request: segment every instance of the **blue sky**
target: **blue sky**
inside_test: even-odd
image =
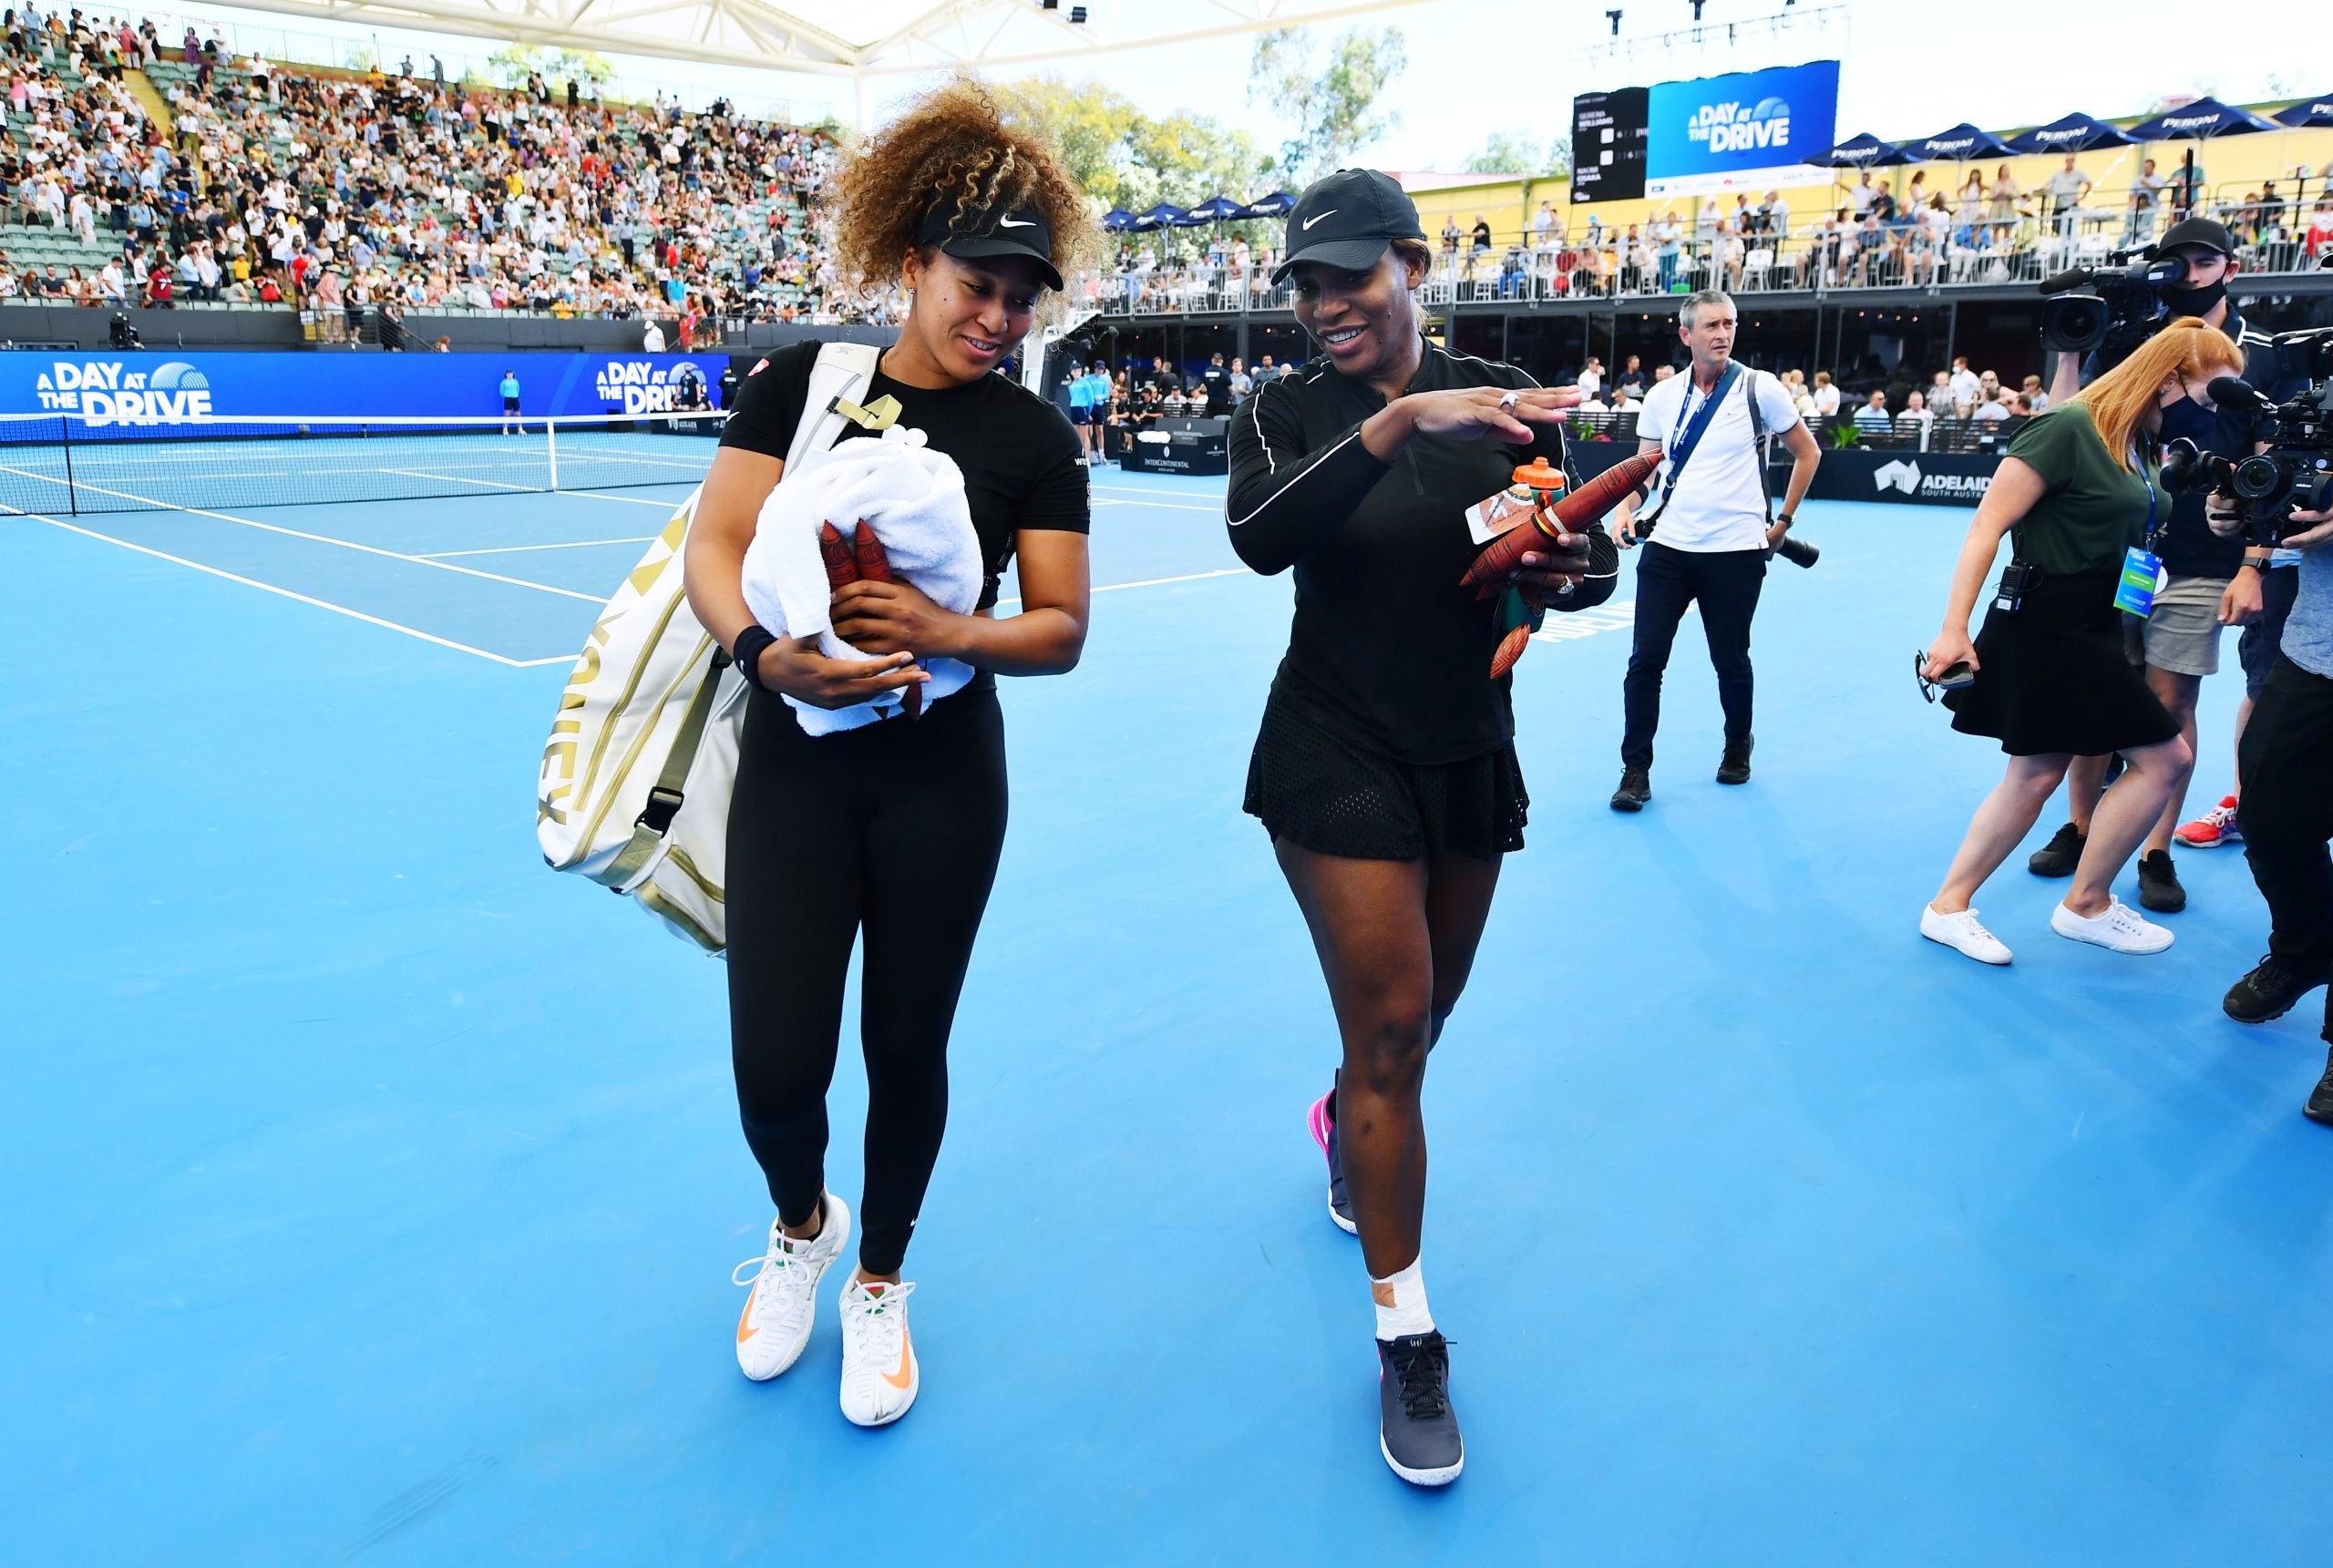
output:
[[[1682,31],[1691,22],[1688,0],[1434,0],[1361,20],[1361,25],[1399,26],[1411,61],[1393,93],[1402,124],[1370,154],[1380,166],[1405,169],[1454,169],[1500,128],[1547,140],[1568,126],[1570,98],[1578,92],[1803,60],[1828,51],[1843,58],[1840,133],[1866,130],[1898,140],[1929,134],[1967,118],[1990,129],[2033,123],[2075,108],[2103,116],[2138,112],[2165,94],[2212,91],[2232,100],[2333,90],[2333,6],[2321,0],[2133,0],[2119,5],[1967,5],[1965,17],[1913,0],[1846,0],[1845,28],[1778,40],[1757,26],[1737,26],[1732,48],[1720,41],[1727,24],[1773,15],[1781,0],[1708,0],[1702,47],[1664,51],[1640,41],[1625,60],[1596,52],[1608,40],[1604,10],[1622,6],[1624,39]],[[1156,113],[1182,109],[1209,114],[1249,129],[1269,147],[1281,138],[1272,115],[1247,99],[1250,37],[1138,50],[1044,67],[1104,81]],[[827,106],[848,119],[853,97],[848,82],[657,60],[619,61],[629,81],[731,92],[749,111],[785,98],[807,115]],[[377,30],[213,7],[202,13],[261,31],[367,36]],[[871,93],[877,114],[921,84],[905,77],[878,78]],[[391,62],[409,39],[426,48],[428,35],[378,32]],[[445,50],[482,58],[493,46],[481,40],[446,38]]]

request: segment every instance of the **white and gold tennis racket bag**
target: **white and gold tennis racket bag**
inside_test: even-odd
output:
[[[683,579],[684,545],[703,491],[686,497],[600,615],[565,686],[540,764],[537,838],[547,863],[632,897],[676,933],[717,954],[725,948],[725,879],[726,824],[746,702],[747,685],[688,604]],[[837,404],[863,402],[880,352],[875,344],[827,342],[817,350],[802,419],[789,446],[785,469],[788,477],[831,448],[845,422]]]

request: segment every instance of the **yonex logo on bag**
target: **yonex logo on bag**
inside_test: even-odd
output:
[[[207,416],[214,413],[208,380],[196,367],[184,362],[165,362],[149,370],[129,370],[123,361],[57,361],[36,381],[36,395],[43,410],[80,415],[93,428],[117,425],[155,425]]]

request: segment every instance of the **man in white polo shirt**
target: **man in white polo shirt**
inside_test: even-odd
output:
[[[1653,485],[1654,500],[1639,522],[1636,499],[1622,502],[1616,534],[1624,548],[1649,535],[1636,574],[1634,643],[1624,684],[1623,776],[1609,804],[1615,811],[1636,812],[1648,802],[1661,680],[1685,609],[1698,601],[1724,714],[1724,748],[1717,782],[1739,785],[1750,778],[1753,676],[1749,651],[1751,628],[1768,559],[1801,505],[1820,459],[1819,446],[1776,376],[1736,364],[1731,354],[1739,319],[1732,300],[1721,291],[1706,290],[1688,297],[1680,311],[1680,337],[1692,354],[1691,373],[1659,383],[1648,393],[1637,423],[1640,453],[1665,456]],[[1782,438],[1794,462],[1780,515],[1773,515],[1766,485],[1763,436]]]

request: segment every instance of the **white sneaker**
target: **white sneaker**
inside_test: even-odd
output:
[[[904,1302],[916,1287],[912,1283],[871,1286],[858,1280],[855,1269],[840,1296],[844,1348],[840,1391],[840,1411],[853,1423],[866,1428],[888,1424],[907,1413],[920,1389],[920,1368],[911,1347]]]
[[[2117,952],[2136,955],[2153,954],[2168,948],[2175,940],[2172,930],[2146,920],[2134,909],[2112,898],[2107,909],[2096,917],[2082,917],[2061,902],[2052,910],[2051,928],[2063,937],[2104,947]]]
[[[1972,907],[1955,914],[1940,914],[1931,906],[1924,907],[1920,921],[1920,933],[1927,938],[1951,948],[1977,961],[1996,965],[2009,965],[2012,958],[2010,950],[1978,921],[1978,911]]]
[[[765,1381],[785,1372],[798,1358],[807,1344],[815,1319],[815,1289],[827,1268],[841,1252],[851,1226],[848,1208],[839,1198],[828,1193],[822,1197],[823,1221],[819,1234],[807,1242],[787,1238],[778,1222],[773,1221],[766,1255],[741,1262],[733,1272],[733,1282],[752,1286],[736,1328],[736,1355],[741,1368],[749,1378]],[[748,1268],[757,1270],[750,1280],[739,1276]]]

